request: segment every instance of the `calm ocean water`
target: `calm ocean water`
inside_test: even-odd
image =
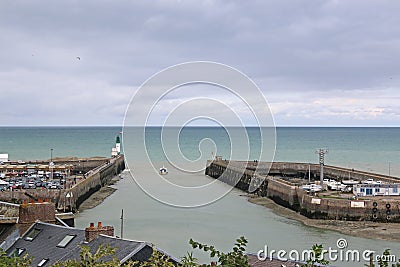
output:
[[[149,197],[130,178],[129,173],[124,172],[124,179],[114,185],[118,190],[97,207],[78,214],[76,222],[78,227],[85,227],[91,222],[101,221],[115,226],[117,235],[119,235],[120,215],[122,208],[125,215],[124,238],[149,241],[176,256],[183,256],[190,248],[187,241],[191,238],[214,245],[223,250],[228,250],[232,247],[234,239],[242,235],[246,236],[250,241],[248,251],[256,252],[268,245],[269,249],[301,250],[310,248],[314,243],[323,243],[325,248],[336,248],[336,241],[340,238],[346,238],[350,249],[358,249],[362,251],[366,249],[381,251],[385,248],[390,247],[393,253],[400,257],[400,243],[380,241],[346,236],[335,232],[307,227],[296,221],[280,217],[268,209],[247,202],[240,191],[234,190],[217,202],[200,208],[184,209],[167,206]],[[317,162],[316,148],[329,148],[329,153],[326,158],[326,163],[388,174],[390,162],[390,172],[400,176],[400,128],[277,128],[277,146],[275,161]],[[0,152],[10,153],[11,159],[45,159],[50,157],[50,148],[54,149],[53,156],[109,156],[116,137],[122,129],[118,127],[31,128],[16,128],[2,127],[0,131]],[[183,130],[179,138],[182,152],[187,159],[194,160],[200,156],[199,141],[207,137],[213,139],[217,146],[217,154],[229,159],[230,149],[228,137],[225,131],[219,128],[189,128]],[[159,162],[164,161],[159,139],[160,128],[148,128],[146,143],[150,157]],[[188,174],[171,168],[167,178],[179,183],[207,183],[212,180],[201,173]],[[259,139],[257,129],[249,129],[251,148],[250,159],[256,156],[259,149]],[[364,263],[344,262],[336,262],[336,266],[362,266]],[[129,160],[143,160],[144,155],[137,155]],[[215,183],[216,188],[224,188],[225,184]],[[205,259],[205,255],[197,254],[201,259]],[[152,175],[149,170],[148,177]]]
[[[79,157],[102,156],[110,157],[111,153],[111,147],[114,147],[116,135],[121,132],[121,127],[0,127],[0,153],[8,153],[11,160],[15,160],[50,159],[50,149],[53,149],[53,157],[75,156]]]
[[[276,161],[317,162],[316,148],[329,148],[329,153],[326,157],[326,164],[337,165],[388,174],[390,165],[391,174],[400,175],[400,128],[350,128],[280,127],[277,131]],[[77,156],[81,157],[92,156],[110,156],[110,152],[115,142],[116,137],[121,131],[121,127],[0,127],[0,153],[9,153],[12,160],[46,159],[50,158],[50,149],[53,148],[53,156]],[[194,159],[200,156],[198,146],[200,140],[207,137],[213,139],[218,148],[217,153],[225,158],[230,158],[230,143],[226,132],[220,128],[207,128],[188,128],[183,131],[179,139],[181,145],[182,153],[189,159]],[[151,155],[157,159],[162,160],[162,150],[158,139],[160,128],[148,128],[148,144]],[[256,157],[259,145],[259,134],[255,128],[248,129],[252,152],[251,159]]]

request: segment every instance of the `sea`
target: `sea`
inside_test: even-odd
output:
[[[256,159],[261,149],[260,134],[258,128],[246,128],[251,151],[242,156],[231,157],[235,145],[231,142],[229,130],[217,127],[187,127],[180,130],[175,138],[180,148],[169,155],[164,155],[165,145],[161,143],[163,129],[158,127],[148,127],[145,133],[146,154],[134,153],[135,149],[127,149],[127,161],[130,171],[124,171],[119,182],[113,186],[118,190],[97,207],[77,213],[76,227],[84,228],[91,222],[101,221],[105,224],[115,226],[115,235],[134,240],[148,241],[178,258],[193,250],[188,243],[190,239],[213,245],[223,251],[230,251],[237,237],[244,236],[249,241],[247,251],[253,253],[266,249],[269,254],[274,251],[299,252],[309,249],[315,244],[321,244],[327,249],[337,250],[337,260],[330,263],[335,266],[362,266],[365,262],[362,258],[362,253],[369,250],[376,251],[375,255],[382,253],[386,248],[390,248],[393,255],[400,260],[400,243],[355,237],[332,231],[306,226],[300,222],[277,215],[271,210],[248,202],[243,192],[231,188],[204,175],[206,160],[218,154],[225,159]],[[322,148],[329,150],[325,157],[325,164],[334,165],[396,176],[400,176],[400,128],[336,127],[276,127],[275,150],[273,154],[275,161],[318,163],[317,149]],[[0,127],[0,153],[8,153],[11,160],[31,160],[70,156],[84,157],[101,156],[109,157],[117,136],[121,136],[122,127]],[[163,165],[168,166],[169,172],[165,177],[170,182],[185,186],[192,185],[200,186],[212,183],[214,189],[229,192],[216,200],[197,207],[184,207],[165,202],[143,189],[134,177],[136,172],[146,174],[147,180],[158,175],[142,163],[150,159],[155,169]],[[360,251],[360,261],[346,260],[346,252],[355,250]],[[123,146],[130,146],[129,138],[134,138],[123,133]],[[195,252],[195,256],[204,261],[209,260],[204,253]],[[191,171],[193,161],[201,164],[203,169],[197,167],[196,171]],[[338,241],[346,240],[346,247],[338,249]],[[189,201],[172,195],[172,199],[182,203]],[[124,211],[122,232],[120,227],[122,210]],[[182,157],[175,156],[178,150]]]

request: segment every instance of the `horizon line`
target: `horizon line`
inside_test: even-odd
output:
[[[273,126],[262,126],[263,127],[289,128],[400,128],[400,126],[390,125],[356,125],[352,126],[348,125],[277,125]],[[78,127],[87,128],[92,127],[117,128],[115,127],[123,128],[123,125],[1,125],[0,128],[64,128],[68,127],[73,128],[80,128]],[[183,127],[192,128],[200,127],[207,128],[239,127],[252,128],[256,128],[260,126],[254,125],[235,126],[235,125],[222,126],[216,125],[187,125]],[[152,125],[147,125],[146,128],[157,127],[181,127],[183,126],[178,125],[174,126]],[[127,126],[130,127],[144,127],[142,126]]]

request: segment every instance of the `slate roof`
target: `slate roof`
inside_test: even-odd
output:
[[[152,253],[152,245],[146,242],[128,240],[102,235],[100,235],[90,242],[85,242],[85,230],[40,222],[35,222],[21,238],[20,238],[6,251],[7,255],[12,255],[12,253],[19,249],[25,249],[19,256],[21,257],[27,254],[34,259],[31,266],[37,266],[44,259],[48,259],[44,267],[49,266],[58,260],[63,261],[70,259],[79,259],[80,245],[84,245],[90,247],[91,252],[95,252],[101,244],[107,244],[116,249],[115,256],[123,263],[129,259],[144,261],[148,259]],[[56,246],[68,235],[73,235],[75,236],[68,244],[65,248]],[[38,235],[32,240],[27,240],[27,237],[33,228],[40,231]],[[112,259],[111,257],[104,258],[104,260]],[[176,260],[172,258],[174,262]]]
[[[122,263],[132,258],[132,260],[146,260],[151,256],[152,252],[152,245],[145,242],[141,242],[122,239],[107,236],[103,235],[99,235],[96,239],[88,243],[85,242],[81,245],[89,246],[92,253],[95,253],[99,246],[103,244],[108,244],[112,248],[117,248],[114,256],[118,258],[120,261]],[[59,260],[63,261],[73,259],[78,259],[80,255],[81,248],[77,246],[61,259]],[[108,256],[102,259],[105,261],[112,260],[112,256]],[[138,258],[139,254],[143,257]]]

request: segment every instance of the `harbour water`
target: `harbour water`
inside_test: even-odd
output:
[[[219,201],[203,207],[189,209],[172,207],[162,204],[146,195],[132,180],[129,173],[125,172],[121,181],[116,185],[117,191],[109,197],[100,205],[90,210],[86,210],[79,214],[76,221],[78,227],[84,228],[91,222],[101,221],[106,224],[115,226],[116,234],[120,236],[120,223],[121,209],[124,209],[124,237],[136,240],[145,240],[153,243],[177,257],[185,255],[186,251],[192,251],[188,243],[190,238],[205,243],[212,244],[224,251],[229,251],[232,247],[236,238],[244,236],[249,240],[248,251],[256,253],[267,245],[269,251],[282,249],[288,252],[292,250],[302,251],[310,248],[315,244],[323,244],[326,249],[330,248],[338,250],[337,241],[343,238],[347,241],[348,246],[342,251],[355,250],[363,251],[372,250],[381,252],[386,248],[390,248],[393,253],[399,256],[400,243],[354,237],[306,226],[297,221],[279,216],[269,209],[248,202],[241,191],[235,189]],[[167,175],[177,183],[179,179],[202,180],[209,180],[211,179],[201,175],[182,176],[172,171]],[[339,266],[362,266],[364,262],[338,261],[332,265]],[[205,254],[194,254],[203,260],[207,259]],[[214,186],[227,187],[224,183],[219,183]]]
[[[117,235],[119,236],[121,209],[124,209],[124,238],[150,241],[178,258],[191,249],[187,242],[190,238],[214,245],[222,250],[229,250],[237,237],[244,235],[249,241],[248,251],[255,253],[267,245],[270,251],[283,249],[287,251],[309,249],[313,244],[322,243],[327,248],[337,249],[337,240],[344,237],[347,241],[346,250],[373,250],[381,252],[386,248],[391,248],[392,253],[400,257],[400,243],[352,237],[337,233],[305,226],[299,222],[276,215],[271,210],[249,203],[240,191],[234,189],[227,195],[215,203],[201,207],[188,209],[171,207],[163,204],[146,195],[135,183],[128,172],[124,172],[122,180],[115,185],[118,190],[97,207],[78,214],[76,222],[78,227],[85,227],[91,222],[101,221],[115,226]],[[387,174],[390,168],[391,175],[400,175],[400,128],[277,128],[277,147],[275,161],[317,162],[316,148],[329,148],[329,153],[326,158],[326,164],[342,166]],[[114,143],[115,137],[122,129],[115,127],[43,128],[4,128],[0,129],[0,152],[9,152],[11,159],[24,159],[49,158],[49,152],[52,147],[56,156],[109,156],[109,152]],[[216,128],[192,128],[184,130],[179,138],[183,155],[190,159],[196,159],[199,155],[199,141],[208,137],[214,140],[218,148],[218,154],[229,159],[229,143],[223,130]],[[184,173],[170,167],[168,177],[172,182],[188,184],[208,183],[212,180],[201,173]],[[157,138],[152,138],[148,144],[150,153],[161,164],[163,159]],[[365,262],[354,262],[340,261],[332,264],[338,266],[362,266]],[[158,136],[160,128],[152,128],[149,133]],[[215,182],[215,187],[226,187],[227,185]],[[200,259],[205,259],[205,255],[199,254]],[[155,174],[149,171],[148,178]],[[250,140],[252,135],[250,128],[249,132]],[[252,145],[257,147],[257,141]],[[145,173],[149,170],[139,170]]]

